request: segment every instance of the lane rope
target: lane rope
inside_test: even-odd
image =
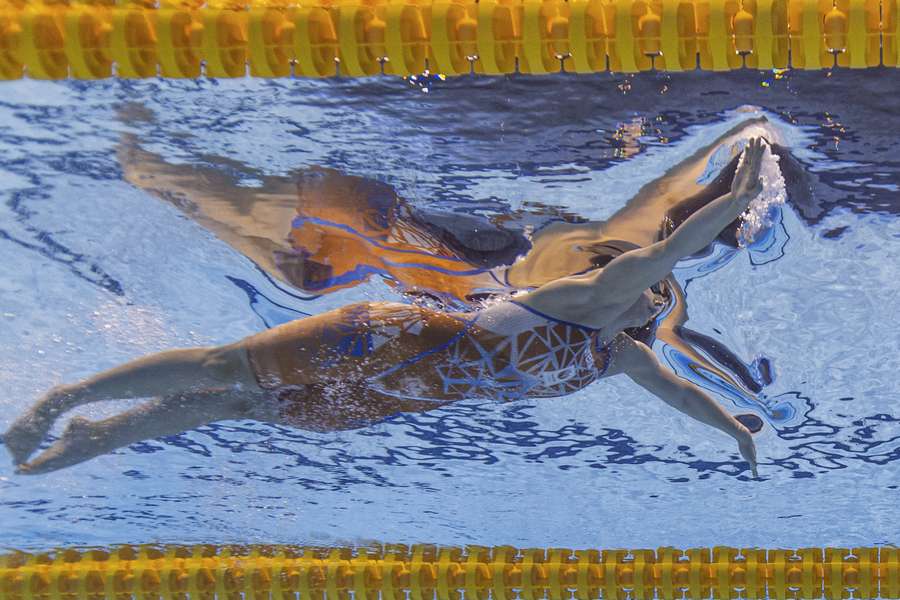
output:
[[[861,68],[899,65],[900,0],[320,0],[176,1],[124,0],[68,1],[0,0],[0,79],[52,79],[244,77],[309,77],[393,75],[410,76],[428,71],[445,75],[574,72],[633,72],[651,70],[818,69],[835,67]]]
[[[12,552],[0,556],[0,600],[54,600],[240,598],[348,600],[398,600],[459,599],[461,592],[466,599],[581,599],[626,600],[700,598],[738,599],[786,598],[900,598],[900,550],[891,547],[770,549],[721,547],[681,549],[670,548],[622,550],[520,549],[509,547],[455,547],[387,545],[374,547],[335,548],[270,545],[237,546],[126,545],[104,549],[62,549],[44,553]]]

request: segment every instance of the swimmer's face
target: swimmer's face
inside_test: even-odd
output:
[[[663,310],[666,304],[666,300],[663,296],[648,289],[644,291],[641,295],[622,316],[622,325],[625,327],[639,327],[646,324]]]

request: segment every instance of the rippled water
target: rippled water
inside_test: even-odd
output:
[[[727,347],[746,365],[772,364],[775,376],[752,406],[769,421],[758,441],[762,481],[748,480],[730,439],[690,422],[621,377],[604,381],[568,398],[505,404],[463,403],[424,414],[402,414],[365,430],[324,434],[246,421],[217,423],[184,434],[141,444],[57,473],[35,477],[15,476],[4,455],[0,468],[0,527],[7,547],[154,541],[349,543],[366,541],[501,544],[574,547],[732,545],[790,546],[896,542],[900,445],[897,304],[900,245],[898,74],[884,69],[859,73],[719,74],[465,79],[432,83],[428,92],[401,80],[41,83],[25,81],[0,85],[0,349],[0,429],[52,384],[72,381],[146,353],[172,347],[229,342],[295,316],[316,313],[360,299],[396,299],[382,279],[313,299],[265,276],[253,263],[172,206],[124,182],[115,149],[126,133],[171,162],[215,165],[251,187],[262,177],[320,165],[391,184],[415,207],[514,216],[520,224],[608,217],[643,186],[741,121],[765,114],[807,176],[811,193],[790,194],[765,240],[741,253],[721,249],[682,264],[675,273],[690,298],[690,328]],[[80,411],[91,417],[106,416],[128,404],[112,403]],[[718,397],[732,411],[746,410],[732,398]]]

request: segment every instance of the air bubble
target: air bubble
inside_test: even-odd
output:
[[[742,216],[742,222],[737,234],[738,245],[743,248],[752,244],[760,233],[772,226],[776,207],[783,205],[786,201],[786,185],[779,166],[779,157],[771,152],[771,148],[767,146],[763,157],[760,175],[763,187],[762,192],[751,201],[747,210]]]

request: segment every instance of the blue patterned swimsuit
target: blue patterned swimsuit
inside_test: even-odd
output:
[[[598,331],[582,325],[554,318],[517,301],[506,301],[483,310],[470,320],[466,319],[460,331],[445,343],[402,362],[367,380],[368,385],[377,391],[398,397],[428,400],[428,393],[417,393],[417,369],[413,366],[429,355],[441,387],[441,397],[511,401],[533,397],[554,397],[567,395],[587,387],[605,373],[610,363],[610,345],[600,345]],[[396,384],[388,387],[381,383],[387,379],[406,381],[408,385],[398,389]]]

